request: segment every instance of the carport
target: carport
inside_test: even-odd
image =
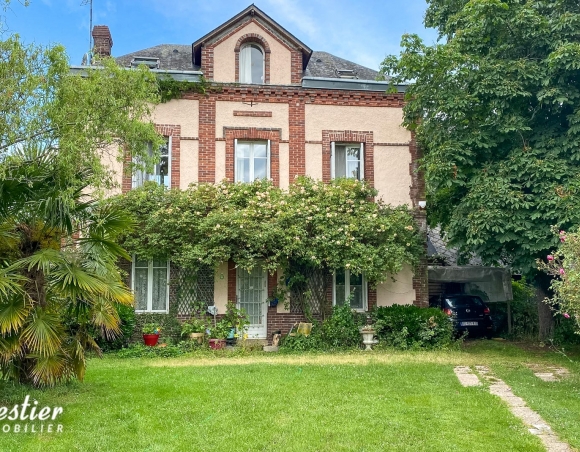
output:
[[[480,296],[486,303],[507,303],[507,317],[508,331],[510,334],[512,330],[511,319],[511,302],[513,298],[511,280],[511,272],[505,268],[474,266],[428,266],[429,296],[445,293],[462,293],[476,295]]]

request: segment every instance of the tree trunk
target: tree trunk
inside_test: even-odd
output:
[[[551,283],[551,279],[546,277],[549,275],[538,274],[535,279],[535,284],[536,292],[535,296],[538,309],[538,324],[539,330],[538,338],[540,341],[544,341],[552,337],[554,328],[554,320],[551,306],[544,301],[550,294],[549,288]]]

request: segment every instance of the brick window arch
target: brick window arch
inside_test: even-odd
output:
[[[240,79],[240,51],[243,45],[249,43],[253,43],[259,45],[264,51],[264,84],[270,84],[270,55],[271,51],[268,43],[261,35],[254,33],[248,33],[239,38],[234,49],[235,55],[235,78],[238,83]]]

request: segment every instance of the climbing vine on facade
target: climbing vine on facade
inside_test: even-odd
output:
[[[186,190],[167,190],[153,182],[110,201],[133,214],[139,226],[122,238],[122,244],[128,251],[149,259],[156,257],[169,258],[175,266],[195,269],[205,265],[216,267],[223,262],[233,260],[239,267],[249,270],[260,265],[271,273],[279,269],[287,271],[292,263],[293,268],[308,267],[332,271],[345,268],[354,273],[364,273],[370,285],[378,283],[402,270],[404,265],[415,265],[422,255],[424,241],[410,211],[405,206],[391,207],[376,199],[377,191],[366,183],[350,179],[338,179],[326,184],[307,177],[299,177],[287,192],[267,181],[258,181],[248,184],[222,182],[215,184],[193,184]]]

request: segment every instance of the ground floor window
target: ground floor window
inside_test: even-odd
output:
[[[347,270],[337,270],[333,276],[333,305],[342,306],[350,297],[350,305],[352,309],[363,311],[367,310],[367,285],[363,274],[354,274]]]
[[[132,287],[135,298],[135,308],[136,312],[151,312],[168,313],[169,289],[169,261],[161,259],[145,260],[135,257],[133,260],[133,268]]]

